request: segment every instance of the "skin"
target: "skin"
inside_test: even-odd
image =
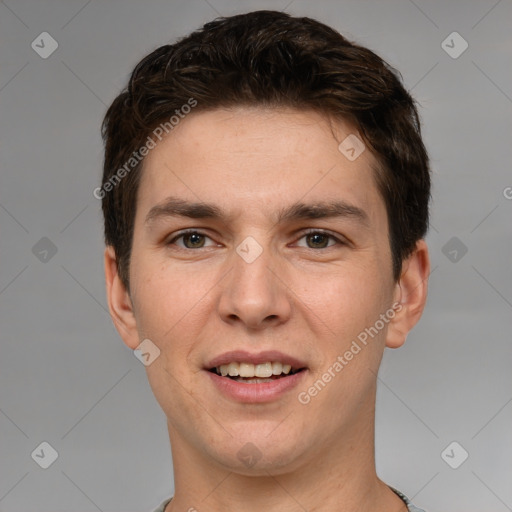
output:
[[[426,298],[429,261],[426,243],[421,240],[404,264],[399,282],[393,280],[387,213],[373,176],[378,163],[368,149],[351,162],[338,149],[339,143],[356,129],[340,121],[333,122],[319,113],[286,109],[240,108],[191,113],[146,157],[138,196],[130,270],[130,292],[118,278],[113,248],[105,249],[107,295],[112,318],[125,344],[133,350],[147,337],[161,350],[160,356],[146,368],[151,388],[167,417],[174,467],[175,495],[165,512],[194,509],[213,511],[331,511],[335,510],[400,512],[407,509],[402,501],[376,476],[374,454],[374,417],[377,373],[385,347],[398,348],[422,314]],[[250,351],[279,350],[306,362],[308,368],[300,386],[276,401],[260,404],[241,404],[219,394],[203,367],[215,356],[237,348]],[[299,402],[296,395],[312,386],[362,332],[399,301],[402,309],[307,405]],[[340,199],[366,212],[366,221],[352,216],[275,222],[278,211],[296,202],[319,203]],[[223,219],[199,219],[165,216],[145,222],[148,211],[171,196],[188,201],[214,203],[227,214]],[[235,250],[247,236],[252,236],[262,248],[261,256],[247,264]],[[249,469],[238,459],[237,453],[248,441],[257,447],[262,457]],[[187,228],[195,228],[207,237],[192,238],[205,246],[191,249],[191,238],[172,240]],[[306,229],[326,230],[337,239],[306,236]]]

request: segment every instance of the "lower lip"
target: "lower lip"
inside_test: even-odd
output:
[[[215,386],[225,395],[234,400],[247,403],[257,403],[268,402],[279,398],[298,385],[305,375],[308,370],[303,370],[291,375],[273,380],[272,382],[256,383],[249,383],[239,382],[229,378],[220,376],[215,373],[208,371],[207,372]]]

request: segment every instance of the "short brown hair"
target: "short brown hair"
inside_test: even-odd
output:
[[[417,241],[425,236],[428,226],[430,179],[428,156],[421,137],[420,123],[414,100],[402,85],[398,73],[372,51],[349,41],[333,29],[313,19],[294,17],[278,11],[257,11],[245,14],[216,19],[176,43],[158,48],[136,65],[126,88],[115,99],[105,115],[102,127],[105,155],[101,197],[105,226],[105,242],[114,247],[120,279],[129,288],[129,267],[138,187],[143,160],[135,162],[132,170],[125,165],[146,142],[152,132],[193,100],[194,112],[242,105],[256,105],[310,109],[352,122],[381,166],[374,175],[387,210],[394,279],[399,279],[403,259],[410,255]]]

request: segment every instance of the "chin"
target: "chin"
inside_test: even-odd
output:
[[[264,476],[284,474],[294,470],[300,465],[304,455],[300,451],[301,444],[294,436],[286,435],[278,439],[264,432],[260,433],[248,430],[242,442],[231,438],[215,448],[210,444],[207,449],[208,454],[221,466],[225,469],[238,474],[248,476]]]

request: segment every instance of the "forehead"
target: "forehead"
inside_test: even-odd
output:
[[[137,202],[137,219],[141,219],[150,209],[170,196],[183,198],[189,201],[214,203],[237,218],[248,214],[261,217],[274,214],[288,204],[341,200],[365,210],[369,216],[377,219],[385,213],[384,203],[377,190],[374,174],[377,163],[371,152],[358,145],[361,138],[352,125],[343,121],[334,121],[316,112],[287,109],[240,108],[197,112],[186,117],[145,157]],[[363,148],[361,154],[353,160],[355,151],[359,152]]]

